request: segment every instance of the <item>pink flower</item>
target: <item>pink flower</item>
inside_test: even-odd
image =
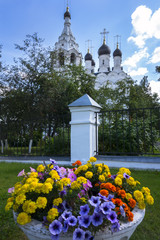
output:
[[[68,175],[68,178],[70,178],[71,182],[75,181],[77,178],[76,174],[75,174],[72,172],[71,171]]]
[[[86,184],[83,184],[83,187],[86,191],[90,189],[89,188],[93,187],[92,186],[92,184],[88,179]]]
[[[61,177],[64,177],[66,174],[66,169],[64,167],[60,167],[60,173]]]
[[[8,193],[13,193],[14,191],[14,187],[8,189]]]
[[[85,196],[85,191],[83,190],[82,189],[78,195],[79,199],[80,198],[83,196]]]
[[[30,167],[31,172],[36,172],[36,170],[34,168]]]
[[[24,168],[21,172],[19,172],[18,176],[17,174],[18,178],[20,176],[24,176],[25,174]]]

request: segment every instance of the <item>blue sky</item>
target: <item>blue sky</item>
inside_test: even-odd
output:
[[[160,84],[157,80],[160,76],[155,73],[155,66],[160,65],[160,6],[159,1],[155,0],[89,0],[69,0],[69,4],[71,16],[71,28],[76,41],[79,45],[79,49],[84,56],[87,50],[87,45],[86,40],[92,40],[92,55],[96,62],[96,66],[98,69],[98,56],[97,52],[102,43],[102,37],[100,33],[105,28],[109,33],[107,43],[111,50],[112,54],[115,48],[116,42],[114,36],[119,34],[121,37],[121,48],[123,61],[122,63],[124,70],[130,74],[134,80],[140,80],[146,74],[149,78],[153,91],[157,91],[160,95]],[[39,36],[45,39],[45,45],[54,47],[54,45],[62,31],[64,22],[63,15],[65,11],[67,0],[0,0],[0,42],[3,46],[3,61],[10,64],[12,63],[12,59],[19,56],[19,51],[14,48],[14,43],[23,44],[26,34],[32,34],[36,31]]]

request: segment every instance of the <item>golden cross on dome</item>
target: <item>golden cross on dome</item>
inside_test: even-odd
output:
[[[121,36],[120,35],[117,35],[115,36],[116,40],[116,44],[118,50],[119,46]]]
[[[109,34],[109,32],[105,30],[107,29],[104,28],[103,32],[99,33],[102,35],[103,35],[103,44],[107,43],[106,42],[106,34]]]
[[[90,51],[90,43],[93,41],[89,40],[86,40],[86,41],[88,44],[88,54]]]

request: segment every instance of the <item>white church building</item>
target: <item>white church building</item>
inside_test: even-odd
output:
[[[109,47],[110,46],[107,46],[105,38],[105,30],[104,32],[104,37],[102,46],[98,49],[98,53],[99,63],[98,70],[96,73],[95,68],[95,61],[94,61],[92,56],[88,48],[88,51],[84,58],[85,62],[85,68],[87,73],[90,74],[94,74],[96,77],[96,86],[94,87],[98,88],[102,86],[108,81],[110,85],[113,89],[117,81],[131,77],[126,73],[124,72],[121,64],[122,62],[122,54],[117,42],[117,47],[113,53],[113,65],[112,69],[110,65],[111,51]],[[77,65],[82,64],[82,55],[80,51],[79,50],[79,46],[77,42],[76,44],[76,40],[71,30],[71,15],[69,11],[69,10],[68,6],[64,15],[64,27],[62,33],[59,37],[58,40],[59,41],[55,43],[55,50],[58,54],[59,58],[58,56],[57,67],[60,68],[62,64],[63,65],[68,64],[73,64]]]

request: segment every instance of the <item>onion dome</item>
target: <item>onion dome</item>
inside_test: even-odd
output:
[[[113,53],[113,57],[120,56],[118,57],[122,57],[122,53],[120,49],[118,47]]]
[[[103,45],[99,48],[98,53],[99,56],[104,55],[106,55],[107,53],[107,55],[111,53],[110,49],[104,42]]]
[[[85,61],[89,61],[88,60],[92,61],[92,55],[88,52],[85,56]]]
[[[92,66],[95,66],[95,62],[92,58]]]
[[[64,14],[64,19],[67,17],[71,19],[71,14],[70,16],[69,8],[67,6],[66,12]]]

